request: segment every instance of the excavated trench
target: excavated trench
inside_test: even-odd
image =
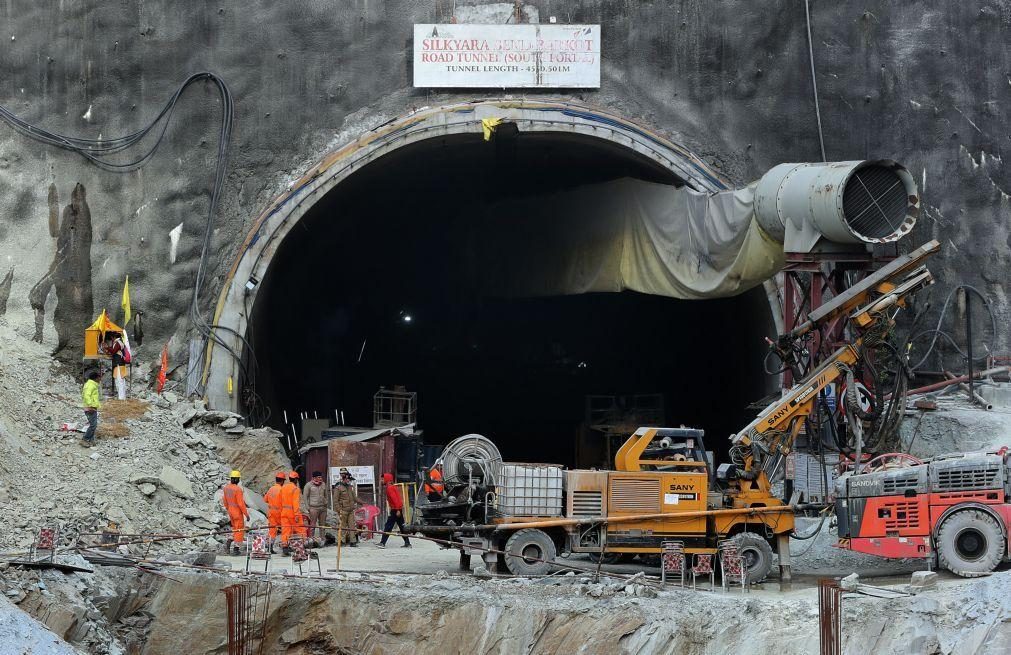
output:
[[[258,652],[291,655],[358,654],[418,655],[456,653],[491,655],[570,653],[610,655],[618,653],[796,655],[819,652],[819,618],[817,590],[809,588],[783,593],[757,590],[742,597],[741,593],[670,588],[604,576],[596,583],[589,575],[481,580],[442,573],[427,576],[344,574],[326,579],[272,578],[268,589],[267,580],[167,567],[151,573],[107,567],[86,575],[47,571],[18,606],[88,653],[219,655],[226,652]],[[1004,652],[1011,647],[1011,632],[1006,623],[1011,587],[1011,573],[1001,571],[984,580],[941,579],[938,587],[910,596],[900,584],[868,595],[850,594],[842,602],[842,652],[849,653],[969,653]],[[228,616],[225,588],[244,585],[247,611]],[[4,606],[0,602],[0,634],[4,627]]]
[[[772,333],[769,305],[760,287],[732,299],[686,300],[628,292],[579,293],[593,283],[596,244],[605,238],[608,217],[597,216],[579,200],[618,181],[682,185],[667,169],[613,142],[568,134],[509,132],[505,125],[490,143],[478,134],[436,138],[397,149],[359,170],[316,203],[280,245],[251,310],[249,337],[257,356],[253,380],[258,397],[245,405],[282,431],[284,417],[306,412],[333,417],[342,410],[347,425],[372,425],[372,396],[380,386],[402,385],[419,394],[418,419],[429,443],[444,443],[461,434],[479,432],[496,440],[506,458],[576,464],[575,441],[587,419],[587,395],[661,394],[664,423],[702,427],[710,434],[708,447],[721,453],[728,434],[746,423],[753,411],[746,406],[766,394],[771,379],[763,372],[764,336]]]

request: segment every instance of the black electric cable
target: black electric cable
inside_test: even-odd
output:
[[[231,93],[223,79],[215,73],[204,71],[189,75],[177,88],[165,105],[152,121],[141,129],[121,137],[94,139],[80,138],[54,132],[33,124],[17,116],[7,107],[0,104],[0,119],[25,136],[39,142],[76,153],[104,170],[114,172],[128,172],[137,169],[149,160],[161,146],[178,101],[188,87],[200,81],[211,81],[220,93],[222,114],[214,178],[190,309],[191,322],[205,342],[200,351],[205,351],[207,340],[213,341],[227,352],[245,369],[242,355],[214,332],[223,326],[212,325],[205,319],[200,309],[200,298],[206,275],[213,232],[214,219],[223,189],[234,114],[234,103]],[[137,158],[126,161],[116,161],[113,157],[139,144],[150,134],[158,135],[153,144]],[[187,374],[191,374],[198,362],[190,362]],[[237,335],[247,349],[249,345],[241,335]]]
[[[937,324],[933,329],[920,332],[908,338],[909,343],[913,343],[920,338],[929,334],[934,334],[930,344],[920,361],[910,367],[914,371],[919,370],[929,357],[935,348],[938,336],[944,336],[962,358],[967,358],[968,354],[961,349],[950,335],[941,328],[952,298],[959,289],[976,294],[981,300],[990,317],[992,335],[998,335],[996,318],[988,298],[976,288],[970,285],[963,284],[955,287],[950,291],[943,304],[939,314]],[[984,360],[987,355],[985,354],[975,359]]]

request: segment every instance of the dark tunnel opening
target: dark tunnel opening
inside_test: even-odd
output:
[[[427,443],[445,443],[465,433],[481,433],[495,441],[507,460],[551,462],[572,466],[603,466],[606,450],[587,408],[588,396],[660,395],[664,423],[705,428],[708,449],[725,456],[728,434],[743,427],[755,414],[746,406],[766,394],[772,380],[763,372],[764,336],[772,333],[769,305],[761,287],[730,300],[682,300],[630,292],[543,296],[501,294],[485,285],[489,248],[502,248],[497,275],[531,274],[525,251],[537,249],[549,255],[559,240],[545,236],[558,221],[580,218],[533,210],[506,217],[494,209],[521,197],[532,208],[543,198],[625,177],[680,185],[669,171],[623,147],[606,141],[564,134],[520,133],[507,129],[489,143],[479,135],[438,138],[403,147],[365,166],[324,196],[288,234],[275,256],[252,309],[249,337],[256,354],[255,388],[274,428],[287,431],[283,418],[305,412],[332,419],[342,411],[346,425],[372,427],[373,393],[399,385],[418,393],[418,422]],[[506,242],[498,238],[504,228],[522,237]]]

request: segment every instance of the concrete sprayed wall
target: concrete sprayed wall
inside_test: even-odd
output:
[[[412,23],[421,22],[483,22],[506,22],[514,3],[478,3],[461,0],[315,0],[303,2],[190,3],[8,0],[0,5],[0,102],[28,121],[80,137],[119,136],[145,126],[188,73],[211,70],[225,78],[235,97],[236,117],[227,180],[215,229],[205,307],[211,304],[253,218],[325,151],[413,108],[479,96],[432,93],[411,88]],[[1011,173],[1002,159],[1011,145],[1008,110],[1011,105],[1011,4],[1007,1],[814,2],[811,22],[826,154],[830,161],[885,156],[904,162],[922,186],[924,214],[907,247],[933,237],[942,240],[945,253],[932,265],[941,282],[934,304],[956,283],[972,283],[994,299],[1001,333],[996,349],[1006,352],[1008,304],[1005,288],[1011,267]],[[130,275],[134,306],[146,312],[146,348],[155,351],[171,336],[174,360],[185,351],[187,317],[213,175],[220,104],[209,83],[188,89],[156,155],[142,169],[121,175],[102,171],[76,155],[30,141],[0,123],[0,277],[0,301],[9,287],[5,319],[26,336],[35,335],[38,315],[47,344],[75,339],[96,310],[117,308],[124,275]],[[778,162],[820,159],[803,2],[542,0],[523,4],[525,20],[603,24],[602,89],[564,96],[609,109],[688,145],[736,183],[750,181]],[[175,263],[170,261],[170,230],[183,224]]]

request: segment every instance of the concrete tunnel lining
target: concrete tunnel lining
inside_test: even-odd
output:
[[[716,191],[728,188],[727,182],[689,151],[619,117],[569,103],[486,101],[422,110],[388,123],[348,145],[331,152],[261,214],[247,238],[233,266],[220,298],[215,323],[230,331],[218,331],[220,338],[230,339],[232,334],[246,334],[261,285],[282,241],[316,203],[350,176],[381,157],[405,146],[448,135],[473,135],[481,131],[481,119],[493,117],[516,123],[520,132],[552,133],[599,141],[662,168],[680,183],[701,191]],[[206,394],[211,407],[241,411],[240,367],[219,345],[207,348],[209,357],[205,368]],[[246,283],[252,279],[258,281],[249,288]],[[233,393],[227,393],[230,379]]]

